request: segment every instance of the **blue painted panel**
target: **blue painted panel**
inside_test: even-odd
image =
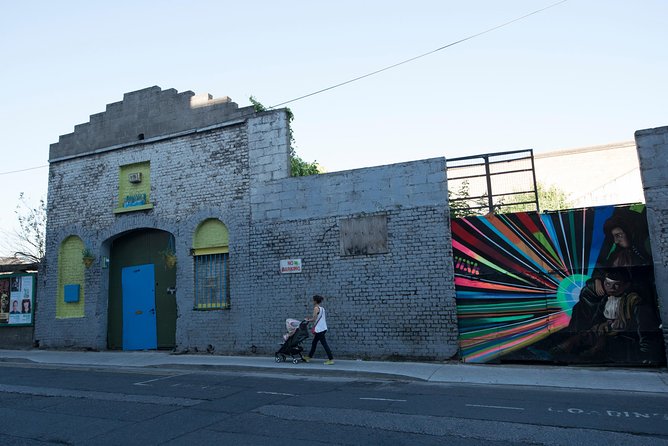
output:
[[[148,264],[122,268],[123,319],[123,350],[130,350],[157,349],[157,336],[155,306],[155,276],[153,264]]]
[[[64,302],[71,303],[79,302],[80,290],[80,284],[68,284],[64,286]]]

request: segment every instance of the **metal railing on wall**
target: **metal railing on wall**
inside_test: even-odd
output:
[[[501,152],[447,159],[448,195],[452,217],[459,217],[495,213],[539,211],[538,192],[534,162],[533,149]]]

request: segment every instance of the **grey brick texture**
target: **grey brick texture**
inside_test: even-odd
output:
[[[289,173],[289,128],[285,110],[256,113],[250,108],[240,109],[228,99],[216,101],[207,96],[194,102],[192,92],[179,93],[154,87],[126,94],[122,102],[115,103],[51,147],[50,157],[46,263],[41,275],[34,337],[45,347],[106,349],[108,288],[108,271],[97,263],[85,272],[85,314],[84,318],[56,319],[59,246],[69,235],[76,235],[99,256],[109,256],[112,240],[127,232],[153,227],[172,233],[176,239],[177,269],[177,307],[176,348],[205,350],[211,344],[219,354],[273,354],[282,338],[286,318],[302,318],[311,313],[311,295],[324,294],[329,326],[328,339],[336,357],[448,359],[457,354],[458,339],[445,163],[442,158],[292,179]],[[190,253],[197,224],[208,218],[218,218],[227,226],[230,235],[231,309],[211,311],[193,311],[194,287],[193,260]],[[388,252],[384,254],[341,256],[339,220],[368,215],[386,215]],[[151,174],[150,200],[154,209],[117,214],[119,166],[149,161]],[[280,260],[302,258],[303,273],[280,274]]]
[[[646,204],[648,222],[654,266],[656,288],[658,295],[660,317],[663,322],[663,330],[667,357],[668,355],[668,328],[666,324],[668,320],[668,126],[652,129],[640,130],[635,133],[635,137]]]

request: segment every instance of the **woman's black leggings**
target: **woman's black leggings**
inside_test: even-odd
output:
[[[324,332],[315,333],[312,344],[310,352],[308,356],[312,358],[314,356],[318,342],[320,342],[325,350],[329,360],[332,360],[333,358],[332,354],[325,337],[327,330],[323,331]]]

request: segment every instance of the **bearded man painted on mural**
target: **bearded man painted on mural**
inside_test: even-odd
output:
[[[589,281],[581,293],[579,302],[573,307],[573,315],[568,331],[575,334],[553,348],[551,353],[577,353],[581,356],[595,358],[605,353],[607,357],[614,352],[620,353],[628,359],[635,358],[646,363],[652,362],[653,353],[657,349],[650,335],[658,329],[658,323],[654,315],[653,308],[645,303],[641,295],[631,287],[632,280],[628,271],[623,268],[613,268],[607,272],[603,280],[604,296],[596,303],[597,295],[593,281]],[[590,317],[589,329],[583,330]]]

